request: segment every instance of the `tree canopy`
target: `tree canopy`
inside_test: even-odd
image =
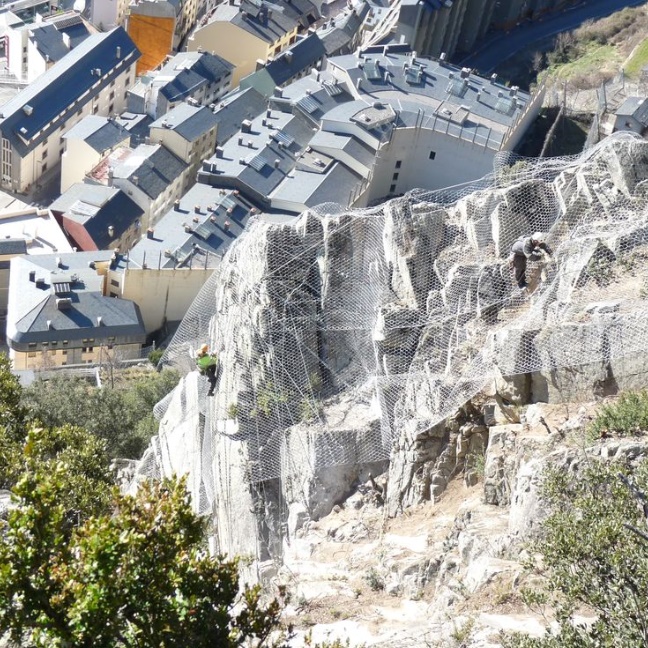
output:
[[[108,454],[112,457],[139,458],[150,439],[157,431],[157,423],[152,413],[154,405],[171,391],[180,379],[176,371],[165,370],[161,372],[152,371],[133,381],[113,388],[99,388],[89,385],[87,381],[81,378],[63,376],[44,381],[37,381],[24,390],[21,402],[31,417],[40,421],[47,426],[75,425],[85,429],[106,441]]]
[[[638,492],[648,492],[648,466],[644,460],[635,467],[593,460],[576,475],[553,470],[546,474],[544,493],[551,513],[543,524],[543,533],[532,547],[542,558],[541,572],[547,579],[546,592],[527,592],[527,597],[536,603],[548,604],[554,612],[559,627],[540,639],[517,635],[506,642],[509,648],[642,648],[648,645],[648,542],[632,528],[646,531],[646,518],[639,500],[625,482],[621,473]],[[576,623],[575,613],[590,619],[589,623]]]
[[[50,425],[32,422],[21,404],[21,389],[6,358],[0,355],[0,477],[4,488],[12,488],[12,502],[5,519],[0,519],[0,633],[24,648],[108,648],[239,647],[287,648],[291,632],[280,624],[283,592],[264,603],[260,587],[239,584],[239,560],[223,556],[211,556],[205,544],[205,521],[193,513],[184,478],[143,483],[134,495],[121,494],[113,484],[105,441],[79,427]],[[145,401],[150,395],[140,393],[135,398]]]

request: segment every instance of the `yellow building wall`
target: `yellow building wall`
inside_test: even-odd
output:
[[[257,59],[267,60],[271,48],[267,43],[248,32],[228,22],[222,21],[214,21],[197,30],[187,43],[187,51],[197,51],[199,47],[204,51],[212,52],[233,64],[235,68],[232,72],[232,80],[231,87],[238,86],[240,79],[255,71]]]
[[[10,356],[13,368],[17,370],[46,370],[62,366],[84,364],[105,364],[111,361],[134,359],[141,357],[141,344],[114,345],[109,351],[105,344],[95,343],[94,346],[88,348],[85,352],[78,348],[74,349],[50,348],[46,350],[37,349],[27,352],[20,352],[10,349]]]
[[[202,270],[200,262],[204,263],[204,256],[194,260],[193,269],[125,269],[123,276],[121,290],[121,297],[135,302],[139,307],[147,334],[157,330],[167,321],[180,321],[205,282],[213,274],[213,269]],[[151,267],[157,263],[157,259],[146,259]]]
[[[139,75],[157,67],[172,50],[175,25],[175,19],[168,17],[153,17],[131,13],[128,20],[128,33],[137,46],[142,55],[137,63],[136,72]]]

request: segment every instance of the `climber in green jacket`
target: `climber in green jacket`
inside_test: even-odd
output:
[[[216,353],[208,354],[208,344],[203,344],[197,354],[195,362],[201,375],[205,375],[208,379],[210,384],[210,388],[208,392],[208,396],[213,396],[215,387],[217,383],[217,377],[218,359]]]

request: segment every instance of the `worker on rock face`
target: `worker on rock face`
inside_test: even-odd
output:
[[[208,378],[210,385],[208,396],[213,396],[215,387],[217,382],[217,373],[218,361],[216,353],[208,354],[208,344],[203,344],[197,354],[195,362],[201,375],[204,375]]]
[[[540,232],[536,232],[532,236],[526,237],[522,237],[515,242],[512,247],[512,252],[511,265],[514,270],[515,279],[519,288],[523,290],[527,288],[526,274],[527,260],[538,261],[543,259],[545,253],[551,257],[553,251],[545,241],[546,235]]]

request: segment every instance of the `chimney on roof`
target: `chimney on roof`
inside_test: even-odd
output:
[[[35,282],[35,274],[36,276],[35,270],[31,270],[29,273],[29,281],[31,282]]]
[[[62,268],[63,266],[62,260],[61,257],[56,257],[56,264],[58,268]]]
[[[498,75],[495,73],[493,73],[490,78],[491,83],[495,83],[497,81]]]
[[[279,168],[280,164],[280,159],[275,159],[274,162],[274,168],[277,169]]]
[[[264,60],[262,59],[258,59],[257,58],[256,63],[255,71],[258,71],[264,68],[265,64]]]
[[[177,198],[174,202],[174,211],[180,211],[180,200],[178,199]]]
[[[121,59],[121,48],[122,47],[118,46],[116,48],[116,57],[117,59]]]
[[[112,187],[113,185],[114,172],[113,168],[109,166],[108,168],[107,177],[107,183],[109,187]]]
[[[201,206],[199,205],[195,205],[194,208],[194,212],[197,213],[201,213]]]
[[[47,320],[46,323],[47,330],[51,330],[52,328],[52,322],[51,320]]]
[[[152,228],[148,228],[146,233],[148,239],[153,239],[154,237],[154,229]]]
[[[97,316],[96,321],[97,319],[97,325],[99,328],[102,324],[102,316]]]
[[[283,92],[281,88],[277,86],[274,90],[274,96],[279,98],[282,97]]]
[[[215,150],[215,154],[217,158],[222,158],[223,156],[223,148],[217,146]]]
[[[66,310],[70,308],[71,308],[72,302],[71,298],[67,297],[68,298],[57,298],[56,301],[56,306],[58,310]]]
[[[251,133],[251,128],[252,124],[250,120],[244,119],[241,123],[241,131],[244,133]]]
[[[69,34],[65,32],[61,32],[62,38],[64,45],[68,50],[71,49],[71,43]]]
[[[114,226],[110,225],[108,227],[108,234],[110,238],[113,238],[115,233]]]
[[[441,52],[440,56],[439,57],[439,61],[440,63],[444,63],[446,60],[446,52]]]
[[[241,146],[243,145],[243,139],[245,139],[241,136],[239,136],[238,139],[238,145]]]
[[[131,179],[132,183],[136,186],[138,186],[139,179],[138,176],[134,175]]]

